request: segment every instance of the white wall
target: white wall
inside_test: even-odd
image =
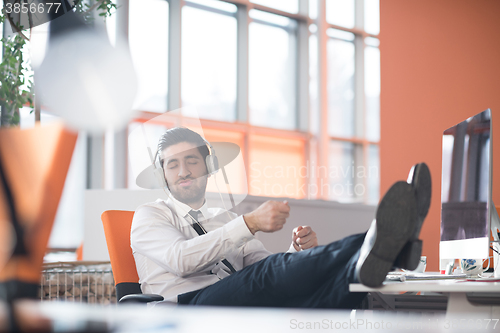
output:
[[[299,225],[309,225],[317,232],[319,244],[325,244],[352,234],[366,231],[374,217],[376,207],[359,204],[346,204],[317,200],[303,200],[287,199],[291,208],[291,213],[284,228],[280,231],[272,234],[258,233],[256,237],[263,242],[267,249],[273,252],[284,252],[289,248],[291,241],[291,236],[293,228]],[[85,194],[85,222],[83,256],[83,260],[108,261],[109,259],[100,215],[107,210],[134,210],[143,203],[154,201],[158,198],[166,198],[162,190],[125,190],[87,190]],[[239,214],[244,214],[256,208],[267,199],[277,200],[281,199],[249,196],[233,210]],[[209,206],[213,203],[218,202],[218,194],[208,193],[207,198]]]
[[[349,235],[366,231],[369,227],[371,222],[375,216],[376,207],[362,204],[349,204],[319,200],[303,200],[287,199],[291,208],[290,216],[287,221],[283,229],[275,233],[257,233],[256,237],[263,242],[267,249],[273,252],[282,252],[287,251],[291,243],[292,230],[299,225],[309,225],[317,233],[319,245],[327,244],[333,241],[341,239]],[[280,200],[275,198],[260,197],[248,196],[234,211],[241,214],[251,211],[267,200]]]

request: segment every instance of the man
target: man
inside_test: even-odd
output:
[[[161,294],[168,300],[186,304],[210,305],[345,308],[355,308],[366,294],[348,292],[348,284],[359,281],[370,286],[379,286],[399,256],[403,266],[421,253],[408,245],[417,242],[421,225],[426,214],[425,199],[430,196],[430,176],[428,186],[399,182],[393,185],[379,205],[377,217],[367,234],[354,235],[324,246],[317,246],[316,234],[307,226],[300,226],[294,229],[291,247],[287,253],[271,254],[253,235],[258,232],[273,232],[281,230],[291,210],[287,202],[268,201],[250,213],[240,216],[218,209],[206,208],[205,193],[209,173],[205,162],[209,152],[206,142],[196,133],[184,128],[174,128],[166,132],[159,141],[158,152],[167,188],[171,194],[168,200],[161,200],[139,207],[134,216],[131,233],[131,243],[143,292]]]

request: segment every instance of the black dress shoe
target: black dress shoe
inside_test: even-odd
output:
[[[384,196],[379,205],[377,210],[376,217],[367,233],[364,241],[361,247],[358,261],[356,267],[356,276],[359,282],[370,287],[379,287],[385,279],[388,272],[392,269],[394,261],[405,245],[413,235],[417,221],[417,206],[414,187],[403,180],[394,184]]]
[[[422,249],[422,241],[418,239],[422,225],[427,215],[430,206],[432,189],[430,172],[428,166],[424,163],[421,163],[414,165],[410,171],[407,182],[412,185],[415,190],[417,206],[417,222],[413,233],[408,242],[394,262],[394,266],[397,267],[412,270],[416,269],[420,260]]]

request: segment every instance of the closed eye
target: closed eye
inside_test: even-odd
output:
[[[198,164],[199,160],[199,158],[195,156],[189,156],[186,160],[187,164],[191,165],[195,165]]]

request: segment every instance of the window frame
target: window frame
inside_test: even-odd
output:
[[[291,13],[254,3],[249,0],[217,0],[237,5],[237,10],[234,14],[186,0],[169,0],[168,79],[168,92],[167,109],[172,111],[182,107],[181,90],[182,7],[189,6],[217,13],[236,17],[237,22],[236,121],[230,122],[204,119],[200,119],[201,125],[207,129],[239,131],[243,134],[245,146],[242,148],[246,171],[249,170],[249,142],[252,134],[262,134],[275,137],[300,139],[304,141],[304,158],[317,166],[328,166],[329,145],[331,141],[348,142],[362,148],[362,161],[355,161],[355,165],[368,166],[370,145],[379,147],[379,141],[367,140],[365,133],[366,126],[364,64],[365,37],[379,38],[379,36],[364,31],[364,0],[355,0],[355,28],[347,28],[326,22],[326,0],[318,0],[317,16],[314,20],[309,17],[309,0],[299,0],[299,13]],[[286,130],[250,125],[249,118],[249,28],[251,22],[265,23],[250,17],[249,13],[252,9],[283,16],[295,21],[297,25],[296,32],[295,58],[297,67],[295,71],[295,107],[295,130]],[[329,28],[354,33],[355,58],[354,101],[355,136],[351,137],[338,137],[329,135],[328,127],[328,99],[327,86],[328,80],[326,71],[318,70],[317,84],[318,88],[319,131],[314,134],[310,123],[309,68],[309,36],[316,34],[318,41],[318,54],[317,65],[319,69],[328,67],[327,41],[331,38],[326,34]],[[179,126],[188,125],[192,119],[172,112],[172,121]],[[132,121],[144,121],[159,114],[142,109],[140,115]],[[327,177],[323,178],[308,179],[306,189],[311,185],[329,181]],[[312,198],[306,190],[306,198],[315,199],[331,200],[327,193],[320,193]],[[369,189],[362,197],[355,197],[352,201],[369,202]],[[308,30],[311,24],[317,25],[317,31],[312,33]],[[368,179],[363,179],[363,185],[368,188]],[[247,184],[250,189],[250,180],[248,176]]]
[[[328,95],[327,90],[328,82],[327,71],[318,70],[319,84],[318,82],[319,92],[320,127],[319,136],[319,165],[328,165],[329,144],[333,141],[340,142],[348,142],[362,147],[363,162],[355,161],[355,166],[361,165],[367,168],[369,157],[369,148],[372,144],[380,148],[379,141],[368,140],[365,134],[367,125],[366,121],[365,88],[365,71],[364,64],[365,60],[364,53],[366,47],[365,38],[370,37],[375,38],[379,40],[379,35],[369,33],[364,30],[364,0],[355,0],[355,23],[353,28],[348,28],[327,22],[326,17],[326,0],[318,0],[318,5],[316,23],[318,27],[317,31],[318,37],[318,53],[319,57],[318,64],[320,67],[327,68],[328,64],[327,43],[329,39],[336,39],[327,35],[327,29],[333,29],[353,33],[355,37],[353,42],[355,47],[354,99],[354,116],[355,128],[353,137],[339,137],[329,135],[328,127]],[[361,201],[365,203],[369,203],[369,190],[366,190],[362,198],[354,198],[354,201]],[[368,181],[365,177],[362,183],[366,189],[369,187]],[[323,179],[318,179],[318,186],[320,181],[329,182],[325,176]],[[325,194],[322,199],[327,200],[332,200]],[[352,157],[356,160],[356,155]]]

